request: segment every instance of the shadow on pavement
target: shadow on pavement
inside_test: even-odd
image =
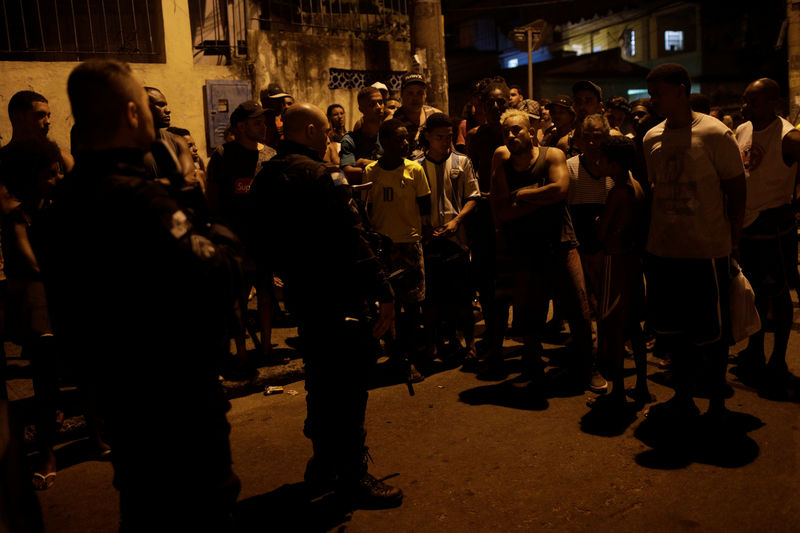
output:
[[[248,357],[254,366],[258,367],[275,366],[279,366],[284,363],[279,362],[284,358],[288,358],[289,360],[302,358],[302,354],[298,349],[288,348],[272,347],[272,358],[270,359],[265,358],[261,352],[257,350],[248,350]]]
[[[697,398],[710,398],[713,389],[712,380],[709,373],[700,372],[693,379],[694,383],[693,388],[692,395]],[[673,373],[670,371],[665,370],[648,375],[648,379],[653,382],[668,388],[675,388]],[[724,397],[727,399],[733,397],[734,391],[730,385],[726,383]]]
[[[104,462],[108,462],[112,459],[110,455],[104,456],[100,456],[89,438],[84,438],[67,443],[62,446],[55,449],[56,462],[59,470],[89,461]]]
[[[757,458],[760,450],[758,444],[746,434],[763,426],[763,422],[758,418],[749,414],[730,411],[723,419],[711,419],[707,415],[678,419],[664,416],[647,418],[635,429],[634,436],[652,449],[637,454],[636,462],[643,467],[657,469],[674,469],[683,468],[693,463],[699,463],[728,468],[735,468],[747,465]]]
[[[517,379],[510,379],[497,384],[481,386],[463,391],[459,394],[460,400],[469,405],[495,405],[524,410],[545,410],[549,405],[546,398],[538,397],[529,390],[525,384]]]
[[[370,370],[368,389],[370,390],[406,383],[407,375],[407,370],[405,366],[394,362],[390,359],[376,364]],[[454,357],[450,357],[443,360],[435,360],[419,365],[418,369],[426,378],[431,376],[457,368],[462,364],[460,359]]]
[[[245,533],[271,531],[322,532],[328,531],[350,520],[351,510],[334,494],[329,494],[310,501],[304,482],[292,484],[286,484],[270,492],[238,502],[234,513],[237,533]]]
[[[544,383],[541,389],[531,386],[530,378],[520,376],[510,379],[505,379],[510,374],[512,369],[519,373],[522,369],[522,361],[518,359],[510,361],[505,361],[502,376],[487,376],[483,377],[479,374],[477,379],[493,380],[504,379],[504,381],[493,385],[485,385],[462,391],[459,395],[461,401],[470,405],[484,405],[491,404],[506,407],[528,410],[545,410],[549,405],[547,399],[579,396],[584,394],[583,386],[573,380],[566,368],[552,368],[548,369],[544,378]]]
[[[632,423],[636,420],[638,407],[635,403],[628,402],[620,409],[616,409],[600,405],[596,405],[581,418],[580,423],[580,429],[585,433],[598,436],[611,437],[622,435]]]

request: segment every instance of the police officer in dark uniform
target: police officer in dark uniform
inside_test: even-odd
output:
[[[58,185],[49,220],[43,220],[45,245],[38,251],[56,336],[98,387],[100,404],[105,410],[106,432],[113,450],[114,485],[120,492],[121,531],[231,531],[231,513],[241,484],[232,471],[226,412],[230,406],[217,379],[215,341],[222,334],[228,295],[227,278],[230,262],[223,246],[217,246],[195,232],[182,207],[170,195],[167,189],[147,176],[143,155],[154,139],[153,121],[144,89],[126,64],[111,60],[89,60],[75,68],[68,79],[68,91],[77,128],[86,149],[79,154],[75,169]]]
[[[402,503],[402,491],[381,482],[367,472],[364,421],[367,399],[367,374],[378,353],[377,339],[394,326],[393,293],[380,265],[366,241],[359,217],[350,200],[346,179],[336,167],[328,167],[322,160],[326,150],[329,127],[325,114],[314,105],[297,103],[284,114],[284,140],[279,147],[277,156],[264,164],[251,189],[255,228],[259,250],[252,250],[260,268],[272,269],[284,282],[287,304],[298,321],[306,372],[307,416],[304,433],[312,441],[314,454],[307,466],[305,478],[314,493],[333,489],[349,498],[355,505],[365,507],[391,507]]]

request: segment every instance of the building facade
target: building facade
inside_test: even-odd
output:
[[[4,144],[11,138],[11,126],[5,109],[11,96],[19,90],[35,90],[49,99],[52,115],[51,138],[68,150],[72,121],[66,89],[67,76],[80,61],[94,57],[110,57],[127,61],[145,85],[159,88],[166,95],[172,112],[172,124],[191,131],[202,154],[208,156],[221,135],[212,119],[220,113],[230,114],[241,97],[221,98],[208,90],[216,81],[246,81],[246,95],[256,98],[269,83],[275,82],[299,101],[309,101],[323,108],[336,101],[346,108],[349,126],[359,117],[355,95],[360,87],[380,80],[398,91],[400,74],[411,67],[408,8],[411,0],[343,0],[339,3],[304,0],[140,0],[133,2],[74,2],[70,0],[29,0],[25,2],[5,2],[0,24],[0,134]]]

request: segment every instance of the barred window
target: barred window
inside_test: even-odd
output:
[[[388,38],[406,41],[410,40],[409,13],[410,0],[261,0],[261,29],[272,31],[305,32],[334,35],[352,34],[359,38],[376,39]]]
[[[79,61],[91,58],[112,56],[117,59],[130,62],[165,62],[162,9],[160,0],[0,0],[0,60],[53,61]]]

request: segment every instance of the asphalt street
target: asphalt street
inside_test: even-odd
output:
[[[701,421],[667,431],[639,411],[613,423],[594,419],[586,403],[592,393],[550,398],[546,409],[531,409],[513,381],[519,363],[514,353],[516,343],[509,341],[507,366],[512,371],[506,381],[483,381],[457,368],[442,368],[417,386],[413,398],[401,382],[372,389],[367,414],[368,443],[374,463],[369,467],[374,474],[403,488],[406,497],[401,508],[380,511],[348,510],[332,495],[310,502],[304,497],[302,477],[312,447],[302,434],[305,407],[303,381],[286,384],[284,394],[266,396],[260,393],[236,398],[229,416],[235,470],[243,482],[237,514],[242,531],[350,531],[354,532],[503,531],[800,531],[800,403],[767,400],[729,374],[733,395],[727,406],[736,413],[726,424],[714,425]],[[39,495],[48,532],[115,532],[118,496],[111,486],[112,469],[109,463],[85,460],[81,441],[64,444],[58,452],[60,466],[56,485]],[[660,402],[671,397],[671,390],[661,385],[664,375],[651,355],[649,359],[650,388]],[[793,331],[788,365],[796,375],[800,374],[800,336]],[[181,481],[164,473],[163,481],[181,491]],[[165,444],[165,453],[181,453]],[[698,404],[703,411],[708,400],[699,399]]]

